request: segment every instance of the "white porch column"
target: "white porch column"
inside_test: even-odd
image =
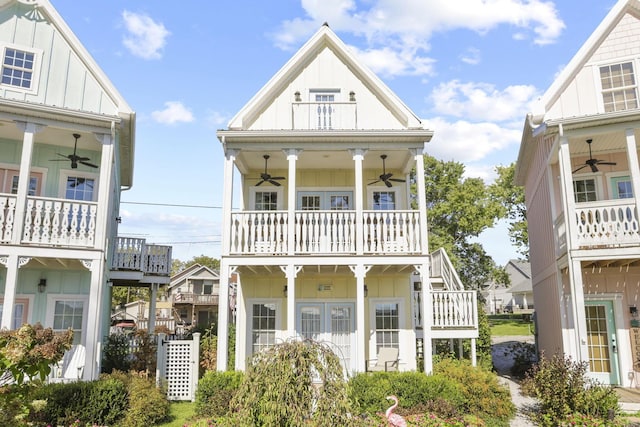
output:
[[[425,179],[424,158],[422,150],[416,150],[413,152],[416,164],[416,169],[417,191],[418,207],[420,218],[420,233],[421,253],[424,255],[429,255],[428,240],[427,213],[426,202],[426,192]]]
[[[16,122],[17,127],[24,132],[20,164],[19,176],[13,227],[12,244],[19,245],[23,236],[23,228],[26,211],[26,201],[28,193],[30,177],[30,173],[33,151],[35,134],[44,128],[44,126],[32,123],[20,122]],[[6,309],[6,302],[4,306]]]
[[[223,195],[222,206],[222,212],[223,216],[222,221],[222,251],[221,256],[229,255],[231,247],[231,218],[233,198],[233,169],[238,150],[227,150],[225,153],[225,160],[223,174],[223,183],[224,183],[222,191]],[[228,285],[228,276],[226,279]]]
[[[356,279],[356,356],[356,372],[366,372],[366,367],[365,350],[367,343],[367,335],[365,332],[365,277],[371,266],[366,266],[362,264],[349,266]]]
[[[295,323],[295,279],[298,273],[302,268],[302,266],[296,266],[292,264],[287,264],[289,265],[279,267],[285,274],[287,281],[287,334],[286,338],[292,338],[296,336]]]
[[[154,333],[155,329],[156,311],[156,303],[157,295],[159,284],[153,282],[150,286],[150,300],[148,316],[148,333],[150,334]]]
[[[298,154],[303,150],[294,149],[290,149],[285,152],[288,162],[287,205],[287,251],[289,255],[293,255],[295,252],[295,246],[296,242],[295,235],[295,221],[296,199],[296,163],[298,158]]]
[[[220,262],[220,273],[218,313],[218,328],[217,351],[217,371],[227,371],[228,328],[229,316],[229,288],[230,268],[226,259],[223,256]],[[240,284],[238,284],[238,289],[240,289]]]
[[[640,214],[640,166],[638,162],[637,147],[634,133],[634,129],[630,128],[625,130],[626,140],[626,148],[630,173],[630,175],[636,206],[636,211]]]
[[[584,323],[584,298],[582,286],[581,269],[578,261],[578,270],[575,269],[575,264],[572,257],[572,252],[577,246],[577,226],[574,215],[576,209],[575,204],[570,156],[569,141],[567,137],[563,135],[561,130],[560,142],[558,155],[559,159],[561,190],[566,237],[569,275],[571,297],[570,302],[571,306],[567,314],[569,318],[565,324],[570,332],[567,336],[570,342],[564,342],[564,351],[569,355],[574,356],[578,361],[582,360],[580,356],[580,341],[581,337],[578,325],[580,323],[579,319],[582,318]],[[576,280],[578,280],[580,287],[577,286]],[[562,292],[562,285],[558,288]],[[575,294],[576,290],[580,295]],[[560,297],[565,297],[561,293]]]
[[[102,328],[103,316],[97,315],[101,312],[104,290],[107,284],[103,279],[103,269],[104,263],[97,259],[88,259],[86,260],[81,260],[82,265],[90,271],[90,286],[89,301],[87,309],[87,327],[82,344],[85,345],[86,353],[86,363],[82,379],[89,380],[97,379],[100,373],[99,371],[101,360]]]
[[[246,302],[244,297],[243,288],[241,284],[241,280],[238,275],[236,286],[236,328],[235,369],[244,371],[246,367],[247,354],[250,354],[247,345],[247,309]]]
[[[584,362],[589,361],[587,341],[587,334],[585,308],[581,263],[570,258],[569,265],[569,277],[571,293],[571,314],[574,321],[573,328],[575,339],[574,347],[567,352],[569,356],[574,356],[577,362]]]
[[[5,284],[5,290],[3,296],[3,308],[2,317],[0,323],[0,329],[5,329],[9,330],[13,329],[12,321],[14,316],[15,297],[16,293],[18,273],[19,264],[17,255],[13,254],[6,256],[0,257],[0,261],[7,269]]]
[[[350,150],[354,161],[355,177],[355,192],[354,196],[355,204],[355,234],[356,238],[355,242],[357,255],[362,255],[364,251],[364,230],[363,217],[364,201],[363,176],[363,161],[366,150],[360,149]]]
[[[417,265],[415,267],[421,277],[421,281],[423,322],[423,344],[424,372],[427,374],[431,374],[433,369],[432,357],[433,351],[433,346],[431,336],[433,317],[433,304],[431,290],[432,289],[430,279],[430,259],[427,258],[423,264]]]
[[[99,207],[96,214],[96,223],[94,247],[107,251],[106,245],[107,239],[107,234],[110,229],[110,224],[114,223],[114,218],[110,218],[111,215],[116,216],[116,212],[110,204],[110,196],[114,163],[114,140],[111,134],[96,134],[95,137],[102,144],[101,158],[99,172],[99,181],[97,202]],[[109,259],[109,254],[105,252],[105,259]],[[116,233],[114,232],[114,238]]]

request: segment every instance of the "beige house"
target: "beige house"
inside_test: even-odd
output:
[[[638,160],[638,149],[640,138],[640,106],[638,102],[638,72],[640,65],[640,0],[620,0],[612,9],[542,97],[538,110],[529,114],[525,121],[516,174],[517,182],[525,187],[529,229],[531,270],[538,325],[539,348],[547,354],[564,353],[576,360],[588,362],[591,376],[603,382],[630,386],[640,359],[638,316],[640,300],[640,225],[638,221],[640,202],[640,166]]]
[[[226,370],[228,338],[230,275],[237,274],[236,329],[235,368],[243,370],[249,356],[278,342],[291,339],[313,339],[328,344],[340,358],[346,372],[360,372],[380,354],[399,354],[390,366],[400,370],[416,370],[421,354],[431,355],[435,338],[471,339],[475,360],[475,340],[478,336],[476,292],[464,290],[444,251],[428,252],[423,151],[433,134],[379,78],[364,66],[327,25],[323,25],[217,135],[224,149],[223,214],[218,345],[218,369]],[[426,357],[425,370],[431,372],[431,357]],[[415,168],[415,184],[410,181],[410,172]],[[412,184],[417,189],[412,209]]]
[[[182,325],[192,328],[198,326],[206,328],[217,320],[218,315],[219,277],[218,273],[206,266],[195,264],[172,276],[166,294],[177,322]]]
[[[534,309],[534,299],[531,278],[531,268],[529,263],[525,261],[515,259],[511,259],[504,267],[509,279],[509,284],[492,283],[483,290],[482,294],[485,301],[485,311],[489,314],[495,314],[509,312],[531,314]]]

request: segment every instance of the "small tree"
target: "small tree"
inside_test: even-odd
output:
[[[342,367],[338,358],[326,345],[312,341],[294,341],[276,345],[255,355],[249,365],[242,383],[231,404],[238,426],[300,426],[304,425],[325,426],[348,425],[350,409]]]

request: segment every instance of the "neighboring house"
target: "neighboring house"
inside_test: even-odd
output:
[[[194,264],[171,277],[170,283],[167,289],[167,295],[176,316],[180,324],[186,325],[192,328],[198,326],[206,328],[217,320],[218,313],[219,277],[218,273],[206,266]]]
[[[0,276],[1,329],[14,329],[25,323],[40,323],[57,331],[74,328],[74,355],[82,355],[83,360],[73,362],[83,367],[83,379],[94,379],[99,375],[102,342],[110,327],[110,284],[117,285],[117,280],[111,280],[112,254],[123,246],[116,236],[121,189],[132,186],[135,121],[135,114],[53,7],[49,1],[0,0],[0,52],[2,56],[0,78]],[[138,258],[137,270],[154,264],[142,240],[125,255]],[[143,274],[131,279],[129,283],[139,283]],[[156,264],[154,275],[163,269]]]
[[[640,332],[636,318],[640,299],[640,240],[638,214],[640,206],[640,166],[638,160],[638,142],[640,138],[640,106],[638,102],[638,72],[640,65],[640,0],[620,0],[613,8],[541,98],[540,109],[526,117],[516,172],[517,183],[524,186],[529,230],[531,272],[536,304],[538,344],[548,357],[556,353],[563,353],[575,360],[588,362],[590,376],[608,384],[629,385],[640,360]]]
[[[116,307],[113,311],[111,318],[111,333],[117,333],[123,329],[127,330],[133,328],[140,330],[149,330],[150,325],[149,318],[151,304],[143,300],[138,300]],[[152,323],[156,329],[159,326],[163,326],[168,329],[168,333],[175,333],[177,328],[181,330],[180,322],[176,322],[171,301],[167,299],[160,291],[161,295],[156,299],[155,310],[155,322]]]
[[[382,348],[398,349],[400,370],[416,370],[420,355],[433,353],[432,339],[471,339],[475,359],[475,340],[478,336],[476,292],[464,290],[444,251],[428,252],[423,150],[433,134],[382,81],[363,65],[327,25],[323,26],[230,121],[227,129],[216,132],[224,148],[223,225],[220,276],[220,313],[218,329],[218,370],[227,368],[230,275],[237,273],[236,369],[244,370],[249,356],[276,343],[295,338],[312,339],[327,343],[340,358],[347,372],[363,372],[367,361],[376,358]],[[431,372],[431,357],[426,357],[424,370]],[[242,200],[232,201],[237,186]],[[239,182],[233,182],[237,171]]]
[[[534,306],[534,301],[531,280],[530,265],[528,262],[515,259],[511,259],[504,267],[509,279],[509,285],[495,283],[491,283],[482,293],[485,303],[485,311],[489,314],[496,314],[505,312],[522,313],[529,314],[533,312]]]

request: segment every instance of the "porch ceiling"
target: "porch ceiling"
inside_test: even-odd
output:
[[[353,275],[353,273],[347,265],[304,265],[298,274],[323,276],[330,275]],[[238,273],[249,275],[259,275],[272,274],[279,275],[284,277],[284,272],[276,265],[246,265],[238,268]],[[383,274],[387,274],[408,273],[413,271],[413,264],[403,264],[401,265],[374,265],[368,273],[368,275]]]
[[[89,271],[78,259],[64,258],[35,257],[32,257],[29,262],[20,268],[28,269],[31,268],[35,269],[58,270],[82,270]]]
[[[582,268],[619,268],[636,267],[640,266],[640,257],[628,257],[630,258],[616,259],[605,259],[582,261]]]

